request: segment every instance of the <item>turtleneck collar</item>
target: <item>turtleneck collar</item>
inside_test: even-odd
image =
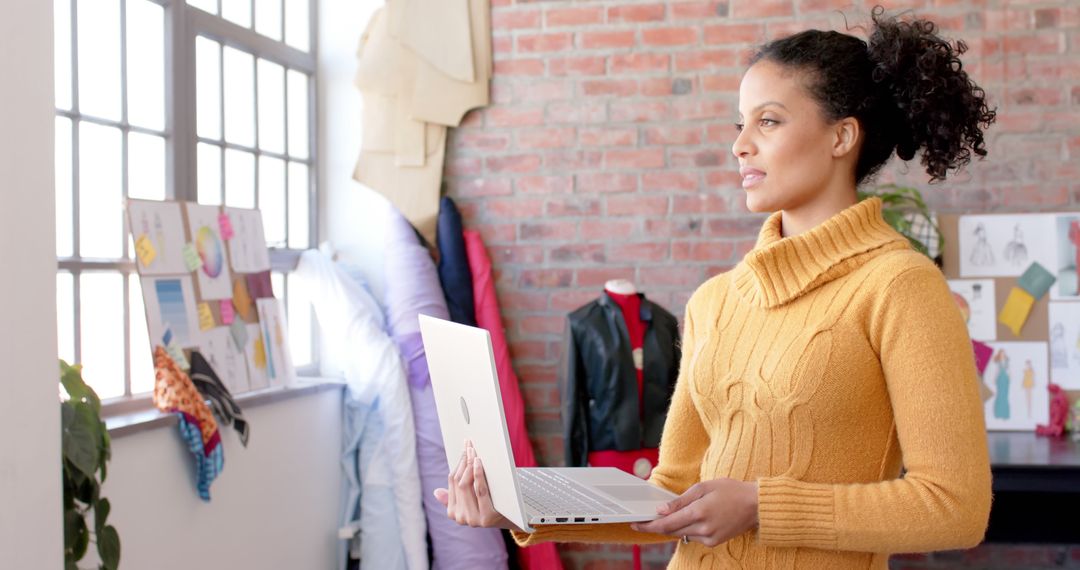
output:
[[[760,232],[756,246],[733,271],[733,285],[746,301],[758,307],[771,308],[785,304],[820,286],[848,273],[881,252],[910,247],[908,240],[886,223],[882,216],[882,201],[878,198],[872,197],[851,206],[808,231],[785,239],[781,233],[781,212],[774,213],[765,222]]]

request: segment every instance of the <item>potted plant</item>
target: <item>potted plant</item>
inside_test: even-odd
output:
[[[106,523],[110,508],[109,501],[100,496],[101,485],[107,476],[106,465],[110,457],[110,440],[106,426],[100,417],[101,405],[98,396],[81,378],[81,365],[70,366],[61,359],[60,363],[62,395],[61,405],[65,570],[78,570],[77,564],[85,555],[92,537],[96,544],[100,562],[99,570],[117,570],[120,557],[120,541],[116,528]],[[87,516],[92,509],[94,516],[93,527],[88,525]]]
[[[938,259],[944,246],[944,241],[936,220],[917,188],[901,186],[894,184],[883,184],[872,189],[857,192],[859,200],[876,196],[882,200],[882,215],[886,222],[909,240],[913,248],[940,263]]]

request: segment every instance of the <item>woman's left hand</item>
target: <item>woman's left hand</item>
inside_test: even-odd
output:
[[[695,484],[679,497],[657,508],[657,513],[663,516],[659,519],[645,523],[633,523],[630,527],[636,531],[668,535],[682,538],[686,541],[699,542],[709,547],[714,547],[758,525],[758,512],[757,484],[723,478]]]

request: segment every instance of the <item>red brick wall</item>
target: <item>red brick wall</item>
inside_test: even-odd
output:
[[[808,27],[844,30],[843,10],[853,24],[865,22],[868,4],[817,0],[518,2],[493,0],[495,66],[492,106],[473,113],[451,134],[446,171],[448,190],[464,211],[467,224],[483,232],[495,263],[505,323],[527,403],[529,425],[541,462],[561,464],[556,378],[564,314],[598,296],[604,281],[618,276],[633,279],[648,295],[680,317],[688,295],[709,276],[733,266],[753,244],[761,217],[747,215],[731,150],[738,84],[750,45]],[[999,108],[999,120],[988,136],[989,159],[941,185],[929,187],[917,163],[885,170],[880,182],[897,181],[920,186],[932,204],[943,212],[1074,208],[1080,200],[1080,4],[1072,0],[901,0],[887,4],[889,9],[910,9],[939,23],[948,37],[964,39],[972,49],[963,59],[968,70]],[[578,567],[607,568],[596,561],[626,558],[624,549],[564,549]],[[650,551],[649,559],[664,560],[665,551]]]

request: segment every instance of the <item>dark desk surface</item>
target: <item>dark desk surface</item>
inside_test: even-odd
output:
[[[989,432],[988,439],[991,465],[994,476],[994,491],[1066,492],[1080,493],[1080,442],[1075,441],[1068,435],[1061,438],[1038,437],[1032,432]]]

